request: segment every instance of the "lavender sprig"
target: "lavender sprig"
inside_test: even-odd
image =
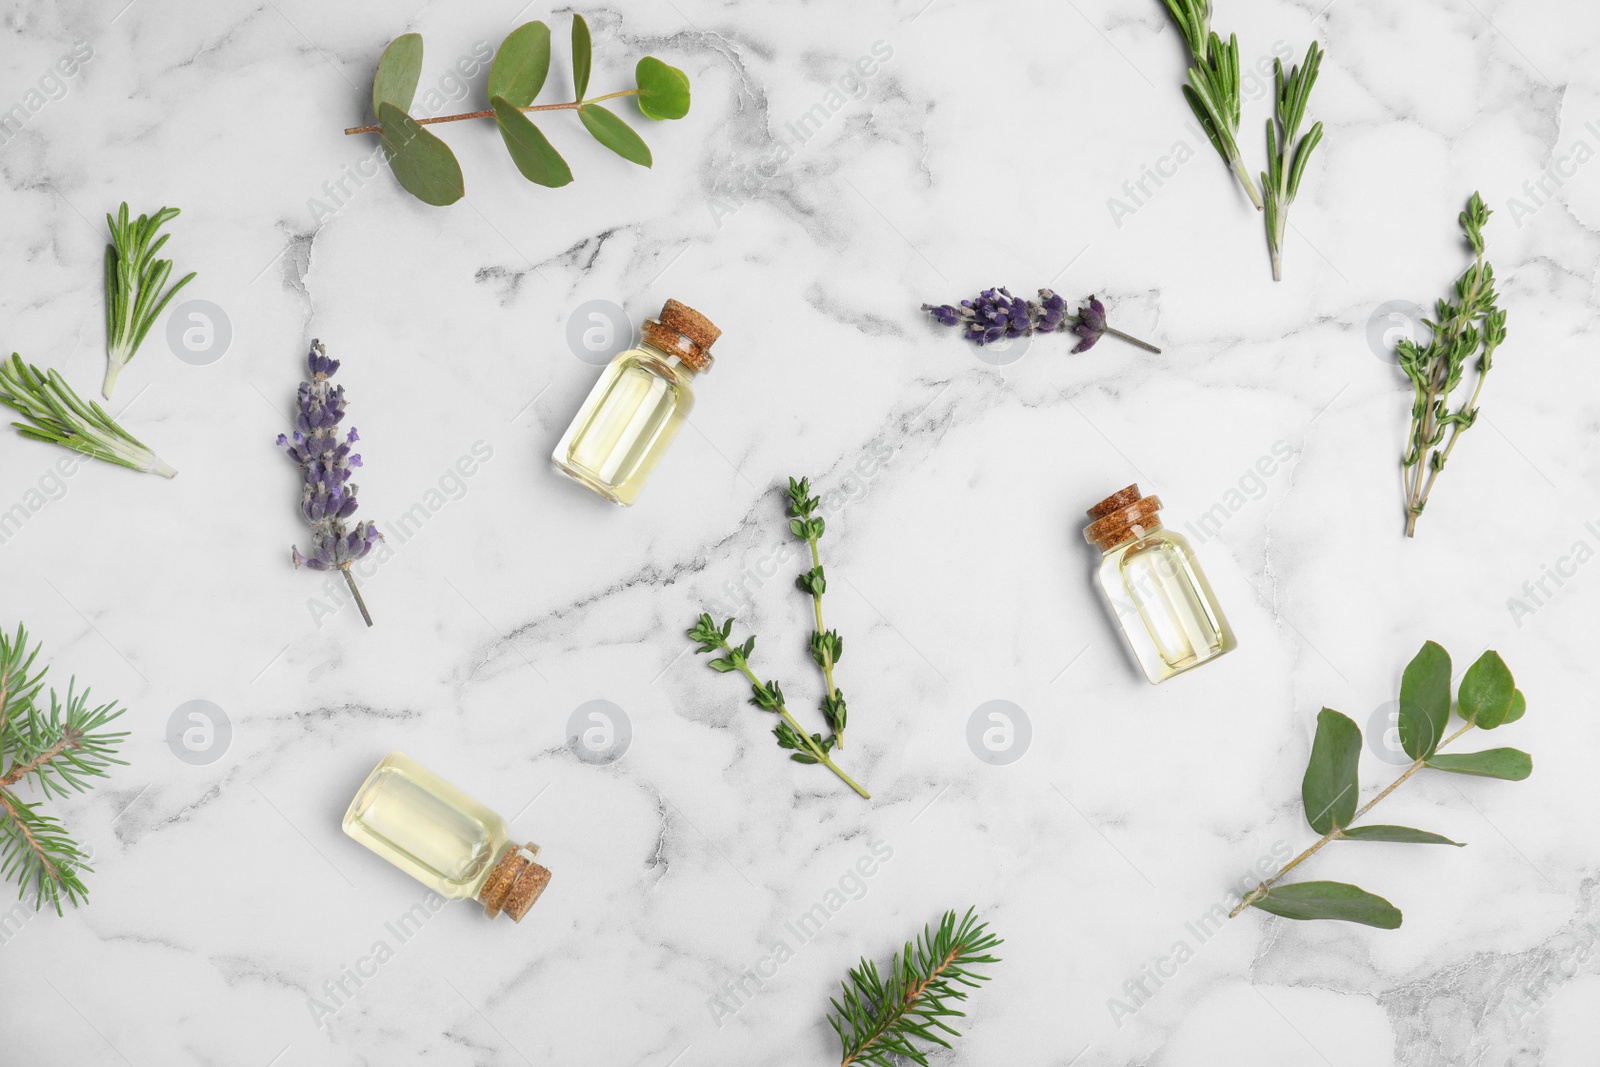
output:
[[[1005,287],[985,289],[975,300],[962,300],[959,306],[922,304],[922,308],[943,325],[962,328],[966,338],[980,345],[1040,333],[1071,332],[1081,338],[1072,351],[1076,353],[1087,351],[1106,333],[1158,355],[1160,348],[1107,325],[1104,304],[1094,296],[1074,314],[1067,313],[1065,300],[1050,289],[1039,289],[1037,302],[1013,297]]]
[[[298,389],[295,431],[290,435],[279,434],[277,442],[301,468],[304,476],[301,510],[312,531],[312,551],[307,555],[292,547],[292,562],[319,571],[340,570],[368,627],[373,623],[350,568],[354,562],[366,556],[381,535],[372,521],[358,522],[348,531],[344,523],[357,509],[357,486],[348,481],[354,468],[362,465],[361,456],[351,451],[351,445],[360,439],[354,427],[341,436],[339,425],[347,407],[342,386],[332,386],[329,381],[341,363],[326,356],[324,346],[314,338],[307,358],[309,377]]]

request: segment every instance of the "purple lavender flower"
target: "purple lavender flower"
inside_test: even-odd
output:
[[[1072,350],[1075,353],[1087,351],[1094,345],[1107,330],[1106,318],[1104,305],[1092,294],[1088,304],[1079,308],[1076,323],[1071,330],[1082,339]]]
[[[1004,286],[983,290],[976,299],[961,301],[959,305],[921,305],[941,325],[961,328],[965,337],[980,346],[1037,333],[1074,332],[1080,339],[1073,352],[1086,352],[1106,333],[1152,352],[1159,353],[1161,349],[1107,326],[1105,306],[1093,295],[1088,304],[1080,307],[1076,315],[1068,313],[1065,300],[1050,289],[1040,289],[1036,301],[1014,298]]]
[[[347,408],[343,388],[328,383],[341,364],[326,356],[323,344],[313,339],[307,361],[310,378],[299,385],[294,433],[278,435],[277,442],[300,467],[304,476],[300,509],[312,532],[311,551],[303,555],[297,547],[292,548],[292,563],[319,571],[336,570],[341,571],[368,627],[373,624],[350,569],[354,562],[366,556],[381,535],[372,521],[358,522],[349,530],[344,523],[357,510],[357,486],[348,482],[353,468],[362,465],[360,454],[353,453],[350,446],[360,438],[353,427],[341,436],[339,424]]]

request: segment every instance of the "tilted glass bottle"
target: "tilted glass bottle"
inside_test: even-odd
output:
[[[1159,520],[1160,500],[1156,496],[1142,497],[1137,486],[1132,484],[1089,509],[1090,522],[1084,537],[1103,552],[1098,569],[1098,579],[1134,654],[1150,682],[1157,683],[1212,660],[1236,647],[1237,641],[1186,539],[1164,528]]]
[[[641,346],[620,353],[607,366],[551,455],[556,468],[616,504],[631,505],[694,404],[691,378],[711,367],[710,348],[721,332],[703,316],[675,300],[668,300],[657,319],[646,319]]]
[[[491,919],[503,911],[518,923],[546,887],[552,872],[536,862],[538,845],[512,843],[504,819],[401,752],[384,757],[357,792],[342,822],[344,832],[447,899],[479,899]]]

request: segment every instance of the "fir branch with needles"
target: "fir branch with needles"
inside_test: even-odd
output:
[[[155,236],[162,225],[181,214],[178,208],[163,207],[152,216],[141,215],[131,221],[128,204],[123,202],[116,217],[108,213],[106,219],[112,237],[105,254],[105,279],[107,311],[108,363],[103,385],[103,396],[109,399],[121,369],[132,359],[157,318],[176,293],[197,276],[193,271],[164,291],[173,263],[156,257],[171,235]]]
[[[1396,345],[1397,362],[1413,387],[1412,420],[1402,464],[1407,537],[1414,537],[1417,520],[1426,505],[1435,482],[1453,452],[1461,434],[1475,424],[1479,411],[1478,403],[1496,350],[1506,338],[1506,315],[1498,306],[1493,267],[1484,260],[1485,245],[1482,231],[1491,213],[1476,191],[1458,220],[1475,259],[1455,283],[1455,302],[1438,299],[1434,320],[1422,320],[1432,334],[1423,346],[1406,337]],[[1452,410],[1451,397],[1463,381],[1469,359],[1475,355],[1476,382],[1469,396]]]
[[[127,732],[106,729],[123,711],[114,704],[90,705],[88,688],[79,692],[73,678],[63,701],[52,688],[47,712],[41,702],[47,667],[34,667],[41,647],[36,642],[30,651],[26,628],[19,624],[13,637],[0,632],[0,876],[19,885],[19,898],[33,890],[35,908],[48,901],[60,915],[63,895],[75,907],[86,903],[88,891],[80,872],[89,871],[88,855],[57,817],[41,809],[45,799],[89,791],[112,765],[126,765],[115,756]],[[42,800],[28,802],[15,789],[26,781],[42,794]]]
[[[90,457],[142,472],[173,478],[178,472],[124,429],[95,402],[83,400],[56,370],[44,371],[14,353],[9,361],[0,360],[0,403],[22,415],[24,420],[11,424],[26,438],[57,444]]]
[[[981,971],[1000,960],[991,951],[1004,942],[989,932],[971,907],[959,921],[954,910],[945,912],[936,931],[926,926],[915,942],[908,941],[881,976],[875,963],[863,957],[842,985],[841,998],[830,1000],[834,1009],[828,1020],[842,1043],[841,1067],[860,1064],[876,1067],[897,1067],[899,1058],[927,1067],[927,1051],[916,1042],[951,1048],[948,1038],[961,1036],[946,1020],[966,1016],[957,1006],[991,977]]]
[[[821,503],[820,498],[811,496],[809,480],[804,478],[797,481],[791,476],[787,492],[790,533],[807,543],[812,566],[796,577],[796,586],[811,597],[815,622],[809,645],[811,655],[823,674],[826,691],[820,702],[820,709],[832,732],[835,745],[841,749],[847,718],[845,694],[836,685],[834,669],[842,655],[842,639],[836,631],[825,629],[822,612],[822,600],[827,583],[819,552],[818,543],[826,528],[824,517],[815,513]]]
[[[1268,171],[1262,173],[1261,181],[1265,199],[1265,222],[1273,279],[1281,281],[1281,254],[1287,221],[1287,212],[1297,193],[1308,159],[1322,137],[1322,123],[1318,120],[1302,138],[1298,136],[1308,97],[1319,72],[1322,54],[1317,43],[1311,42],[1303,65],[1294,65],[1286,76],[1281,59],[1274,59],[1275,89],[1275,115],[1267,120]]]

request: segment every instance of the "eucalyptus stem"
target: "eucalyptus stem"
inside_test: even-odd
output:
[[[1268,890],[1289,872],[1309,858],[1330,842],[1343,836],[1343,830],[1349,828],[1336,826],[1317,841],[1283,866],[1274,875],[1258,884],[1228,915],[1231,920],[1256,901],[1266,896]],[[1352,824],[1426,765],[1429,758],[1473,727],[1475,723],[1469,721],[1442,741],[1427,757],[1417,759],[1394,781],[1357,810],[1350,820]]]
[[[561,110],[575,110],[583,106],[617,98],[641,95],[638,88],[614,92],[597,97],[564,103],[523,106],[517,109],[525,113]],[[492,109],[452,115],[412,119],[417,125],[425,125],[484,118],[495,118],[496,112]],[[382,125],[375,124],[344,129],[346,135],[382,132]]]

